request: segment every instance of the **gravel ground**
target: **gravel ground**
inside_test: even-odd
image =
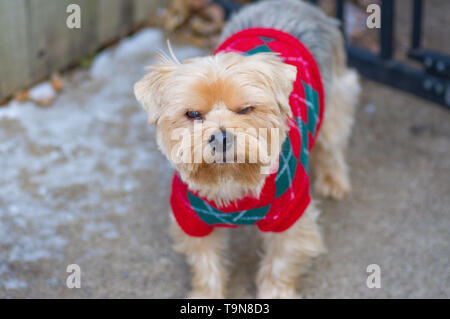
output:
[[[0,256],[0,298],[179,298],[185,296],[189,288],[190,273],[183,257],[173,252],[168,234],[168,196],[172,169],[156,148],[153,128],[147,125],[144,111],[138,106],[132,93],[132,85],[143,73],[143,67],[154,61],[156,48],[165,48],[163,35],[155,29],[147,29],[97,56],[90,71],[77,71],[65,78],[67,87],[51,107],[43,108],[30,103],[19,104],[14,102],[0,110]],[[300,293],[307,298],[450,298],[450,159],[450,113],[443,108],[365,80],[362,100],[357,112],[357,121],[348,153],[354,192],[342,202],[320,199],[322,213],[320,220],[329,252],[315,260],[299,286]],[[253,280],[257,265],[260,246],[256,230],[248,228],[236,231],[232,239],[230,297],[253,297],[255,292]],[[69,289],[66,285],[68,264],[78,264],[82,270],[81,289]],[[381,289],[369,289],[366,285],[368,264],[378,264],[381,269]],[[180,59],[204,53],[200,49],[176,45],[173,50]]]

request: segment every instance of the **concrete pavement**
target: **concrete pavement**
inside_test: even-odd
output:
[[[0,293],[0,297],[27,298],[177,298],[185,296],[189,288],[190,274],[183,257],[173,252],[168,232],[168,198],[172,169],[156,148],[153,129],[146,124],[145,114],[134,99],[131,85],[143,74],[143,67],[154,61],[156,48],[165,46],[162,34],[158,30],[147,29],[97,57],[90,71],[77,71],[65,77],[68,86],[51,107],[43,108],[30,104],[13,104],[0,110]],[[449,298],[450,291],[450,112],[414,97],[365,80],[362,99],[356,114],[357,119],[349,150],[353,193],[342,202],[320,199],[322,213],[320,220],[329,252],[315,260],[299,285],[300,294],[307,298]],[[255,229],[236,230],[232,239],[230,297],[254,297],[254,277],[259,259],[260,243]],[[366,266],[377,263],[381,268],[381,289],[369,289],[366,285]],[[66,285],[68,264],[78,264],[82,271],[81,289],[68,289]],[[181,59],[203,53],[199,49],[176,45],[175,53]]]

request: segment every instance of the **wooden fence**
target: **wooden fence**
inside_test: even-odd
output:
[[[53,72],[64,68],[106,44],[117,39],[144,22],[160,8],[167,6],[169,0],[0,0],[0,103],[16,91],[29,86],[46,78]],[[67,16],[66,9],[69,4],[78,4],[81,9],[81,29],[69,29],[66,24]]]

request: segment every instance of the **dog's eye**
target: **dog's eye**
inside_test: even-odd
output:
[[[254,110],[255,107],[253,106],[250,106],[246,107],[237,112],[239,114],[245,114],[249,113],[249,112]]]
[[[201,120],[202,118],[202,116],[200,112],[194,111],[188,111],[186,114],[186,116],[190,119],[194,119]]]

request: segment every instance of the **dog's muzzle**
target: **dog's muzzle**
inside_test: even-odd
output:
[[[208,141],[212,148],[214,152],[220,152],[224,154],[231,148],[234,142],[234,135],[230,132],[225,131],[227,130],[221,129],[220,131],[215,133],[216,134],[211,135]]]

